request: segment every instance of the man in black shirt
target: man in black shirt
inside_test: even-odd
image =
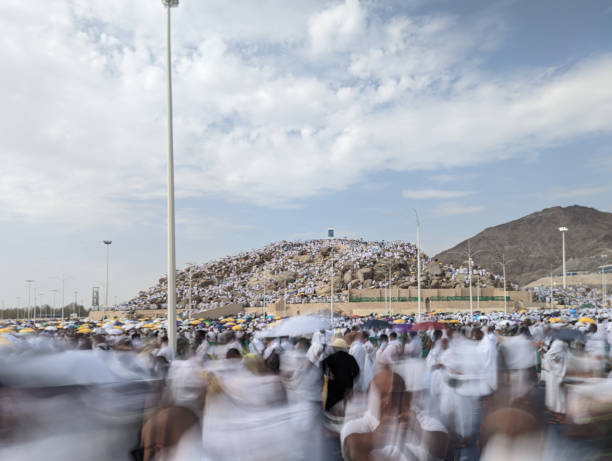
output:
[[[328,411],[339,402],[345,399],[353,388],[353,384],[360,371],[356,360],[347,352],[348,346],[346,342],[340,338],[336,338],[332,344],[335,352],[322,361],[323,370],[327,378],[327,397],[325,403],[325,410]]]

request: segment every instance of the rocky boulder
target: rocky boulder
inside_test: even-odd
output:
[[[373,274],[373,269],[371,268],[362,268],[357,271],[357,278],[358,278],[360,282],[364,283],[366,279],[371,279]]]
[[[427,273],[432,276],[438,276],[442,275],[443,272],[441,267],[439,263],[435,260],[429,263],[426,268]]]

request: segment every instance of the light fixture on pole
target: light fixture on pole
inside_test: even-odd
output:
[[[413,209],[415,213],[416,218],[417,236],[417,293],[418,311],[417,322],[421,322],[421,269],[420,246],[420,222],[417,210]]]
[[[334,267],[333,252],[332,250],[331,257],[332,261],[331,262],[331,290],[330,309],[330,325],[333,329],[334,304]]]
[[[391,314],[392,315],[393,315],[392,298],[392,287],[391,264],[390,262],[388,266],[389,288],[389,310]]]
[[[61,312],[61,316],[62,322],[64,319],[65,297],[65,281],[73,277],[66,277],[62,275],[62,277],[51,277],[60,281],[61,281],[62,285],[62,301]]]
[[[24,281],[28,284],[27,289],[27,299],[28,307],[27,306],[28,317],[31,313],[31,284],[36,281],[35,280],[29,279]],[[24,313],[24,317],[25,319],[25,315]]]
[[[58,290],[56,289],[52,289],[53,297],[52,305],[53,311],[53,318],[55,318],[56,299],[56,294]]]
[[[497,261],[497,265],[498,264],[502,266],[503,274],[503,278],[504,300],[504,313],[507,314],[507,291],[506,270],[506,264],[507,264],[514,261],[515,260],[505,260],[505,255],[503,252],[501,255],[501,261]]]
[[[448,253],[455,254],[459,254],[464,255],[468,258],[469,286],[469,294],[470,316],[471,320],[473,321],[473,306],[472,283],[472,272],[473,262],[472,257],[484,251],[483,249],[472,252],[470,239],[467,242],[467,250],[464,252],[457,252],[453,251]]]
[[[166,9],[167,14],[166,21],[166,31],[167,85],[167,101],[168,117],[167,121],[168,137],[168,163],[167,167],[168,179],[168,217],[167,221],[168,229],[168,262],[167,295],[168,317],[168,344],[176,355],[176,282],[175,237],[174,182],[173,137],[172,94],[171,51],[171,8],[178,6],[179,0],[162,0],[162,3]]]
[[[110,251],[110,246],[113,242],[110,240],[103,240],[107,250],[106,253],[106,268],[105,291],[105,299],[102,311],[102,321],[104,318],[105,310],[108,306],[109,286],[109,273]]]
[[[568,230],[568,228],[566,227],[559,227],[559,229],[558,229],[562,234],[562,259],[563,281],[563,288],[565,289],[567,288],[566,273],[566,267],[565,246],[565,234]]]
[[[192,317],[192,276],[193,268],[195,264],[194,262],[188,262],[186,263],[185,263],[189,270],[188,277],[189,275],[189,282],[188,303],[188,317],[190,321]]]

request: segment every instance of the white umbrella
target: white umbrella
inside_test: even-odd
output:
[[[317,331],[328,329],[330,325],[329,319],[325,317],[311,316],[301,316],[297,317],[293,317],[285,320],[279,325],[273,328],[266,336],[297,336],[311,334]]]
[[[49,326],[45,327],[44,331],[57,331],[57,328],[53,326]]]

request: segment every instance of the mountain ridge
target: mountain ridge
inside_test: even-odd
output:
[[[502,253],[506,261],[507,278],[523,285],[549,274],[562,272],[562,239],[558,228],[565,225],[569,230],[566,234],[566,261],[567,271],[593,270],[599,265],[612,262],[612,213],[603,212],[591,207],[573,205],[566,207],[550,207],[502,224],[485,228],[484,230],[452,247],[437,254],[435,258],[445,263],[457,265],[465,264],[467,259],[467,245],[469,240],[473,256],[473,264],[493,272],[501,270]]]

